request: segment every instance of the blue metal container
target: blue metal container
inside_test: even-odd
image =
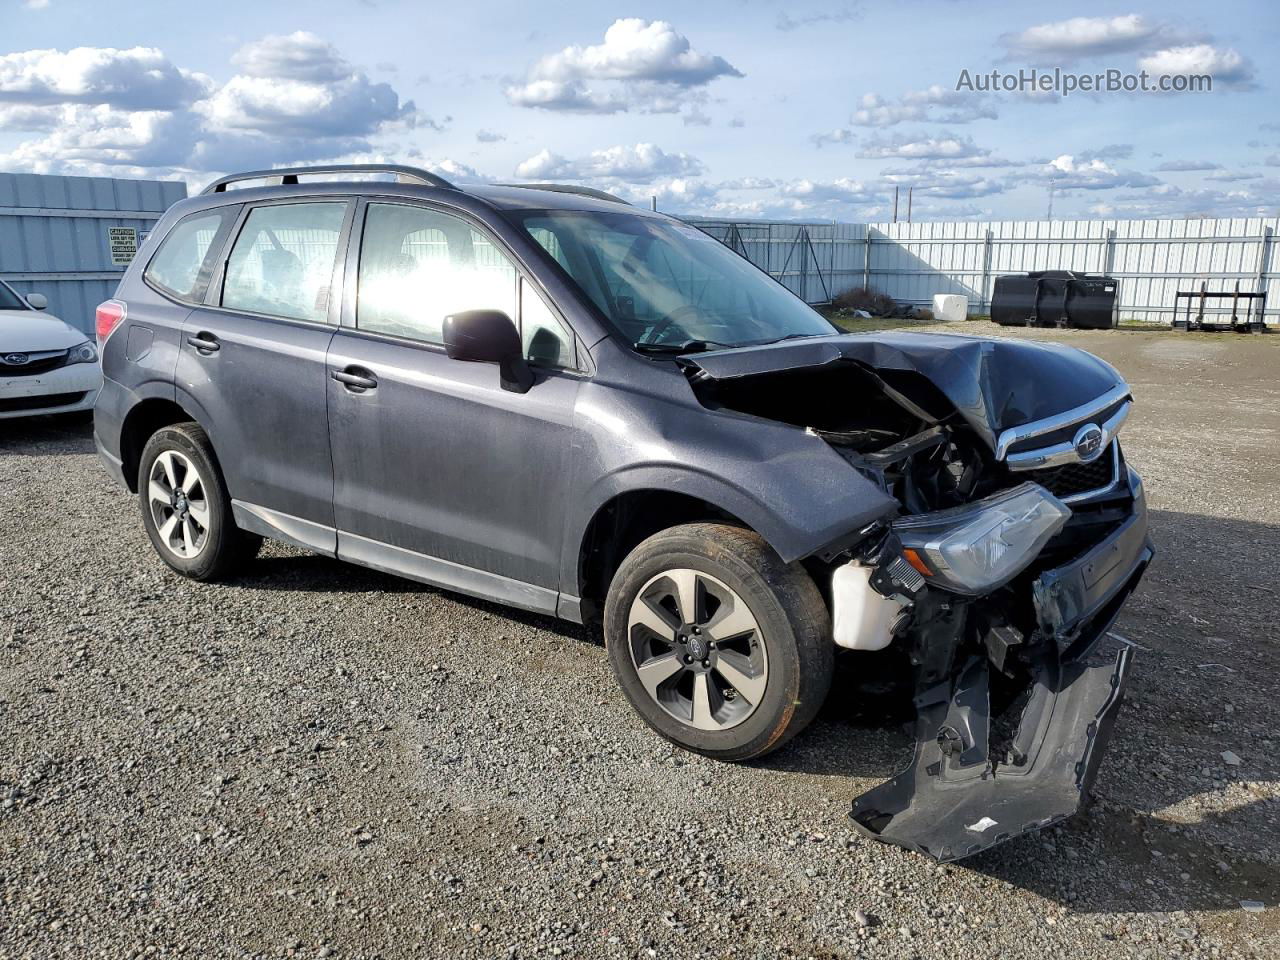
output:
[[[49,299],[49,312],[92,335],[95,305],[111,296],[135,249],[168,206],[188,195],[185,182],[0,173],[0,276],[21,294],[40,292]]]

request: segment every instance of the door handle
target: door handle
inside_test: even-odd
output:
[[[187,337],[186,342],[200,353],[205,355],[213,353],[220,349],[220,345],[216,337],[209,333],[203,331],[195,335]]]
[[[332,378],[341,383],[351,392],[362,393],[368,390],[377,389],[377,380],[368,371],[357,367],[349,367],[344,370],[331,372]]]

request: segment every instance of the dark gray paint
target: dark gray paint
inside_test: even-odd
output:
[[[188,200],[174,206],[154,233],[161,237],[179,218],[212,206],[317,198],[394,198],[467,216],[496,238],[519,269],[576,332],[584,373],[541,372],[528,394],[501,391],[496,366],[450,361],[439,349],[354,330],[354,303],[355,244],[336,267],[330,317],[339,328],[246,316],[217,309],[219,278],[195,313],[148,288],[139,276],[156,243],[150,241],[119,288],[134,321],[157,331],[147,364],[128,364],[119,335],[107,343],[96,434],[105,460],[118,477],[121,421],[134,403],[167,390],[211,435],[240,518],[257,529],[359,562],[508,603],[579,618],[579,553],[590,521],[614,496],[633,491],[672,491],[703,499],[753,527],[788,561],[811,555],[899,507],[820,439],[796,427],[702,406],[678,364],[636,355],[577,292],[533,240],[504,217],[505,210],[547,209],[618,210],[617,203],[531,189],[486,187],[460,191],[405,184],[317,183],[243,190]],[[981,346],[972,338],[846,337],[701,356],[691,361],[714,377],[848,359],[912,369],[936,379],[977,427],[1068,408],[1106,372],[1077,350],[1062,354]],[[363,367],[377,380],[378,388],[356,395],[331,377],[350,366]],[[1047,387],[1032,397],[1020,385],[1049,370],[1066,395],[1058,402]],[[202,331],[218,336],[222,349],[201,356],[184,338]]]
[[[813,338],[690,356],[681,361],[715,379],[729,379],[853,360],[877,371],[917,372],[925,377],[944,394],[967,423],[994,449],[1000,430],[1041,419],[1090,402],[1124,382],[1108,363],[1079,349],[1052,343],[943,334],[879,333]]]

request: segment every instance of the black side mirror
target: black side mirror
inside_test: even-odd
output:
[[[511,318],[502,311],[483,309],[460,312],[446,317],[443,324],[443,340],[447,355],[452,359],[483,362],[495,362],[499,364],[501,385],[503,389],[520,393],[528,392],[534,382],[533,373],[524,356],[520,336]]]

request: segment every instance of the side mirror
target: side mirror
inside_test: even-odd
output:
[[[534,381],[533,373],[524,356],[520,337],[514,323],[508,315],[501,311],[484,309],[460,312],[446,317],[443,324],[443,339],[446,352],[451,359],[484,362],[495,362],[499,364],[502,389],[520,393],[528,392]]]
[[[30,306],[37,310],[45,310],[48,305],[47,297],[39,293],[32,293],[27,295],[25,299]]]

